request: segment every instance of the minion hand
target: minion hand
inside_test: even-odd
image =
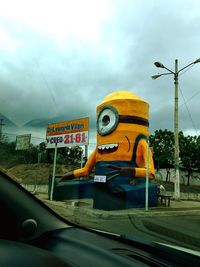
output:
[[[132,176],[134,179],[135,175],[135,168],[133,167],[122,167],[114,165],[109,165],[106,167],[116,170],[116,173],[124,175],[122,174],[128,174]]]
[[[62,179],[59,181],[62,182],[68,180],[70,180],[76,177],[74,177],[74,172],[72,171],[69,172],[63,175]]]

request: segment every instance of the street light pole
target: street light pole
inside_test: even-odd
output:
[[[174,160],[175,174],[174,193],[174,198],[177,200],[181,199],[180,198],[180,186],[179,167],[179,138],[178,119],[178,73],[178,61],[176,58],[175,63],[174,81],[175,87],[175,95],[174,114],[174,154]]]
[[[154,65],[159,68],[163,68],[167,70],[169,72],[155,75],[152,76],[152,79],[156,79],[164,75],[174,74],[175,95],[174,114],[174,163],[175,173],[174,192],[174,197],[176,200],[180,200],[180,186],[179,167],[179,136],[178,121],[179,123],[178,116],[178,81],[179,73],[183,70],[194,64],[199,63],[200,63],[200,58],[198,58],[198,59],[182,68],[183,69],[178,70],[178,61],[176,58],[175,63],[175,71],[173,71],[164,66],[161,62],[155,62]]]

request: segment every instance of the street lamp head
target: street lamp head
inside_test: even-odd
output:
[[[159,68],[165,68],[163,64],[160,62],[154,62],[154,65]]]
[[[162,74],[158,74],[156,75],[152,75],[151,78],[155,80],[156,79],[160,77],[161,75]]]
[[[200,58],[196,59],[193,63],[195,63],[193,64],[200,63]]]

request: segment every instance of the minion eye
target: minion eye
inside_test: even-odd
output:
[[[104,115],[103,120],[102,118],[102,123],[105,127],[106,126],[110,123],[110,117],[108,115]]]
[[[97,119],[97,130],[100,135],[105,135],[109,134],[113,131],[114,131],[118,124],[119,118],[118,112],[113,107],[107,106],[108,107],[104,107],[100,112]]]

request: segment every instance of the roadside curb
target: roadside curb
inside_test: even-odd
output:
[[[123,214],[118,211],[120,213],[115,213],[112,211],[92,210],[91,210],[84,208],[74,207],[70,207],[76,212],[80,214],[88,215],[89,216],[101,218],[118,219],[122,219],[128,216],[143,217],[154,217],[161,216],[165,217],[170,216],[178,216],[183,215],[181,216],[192,215],[200,215],[200,210],[196,210],[180,211],[162,211],[143,211],[139,210],[135,211],[128,211],[123,212]]]
[[[135,209],[117,210],[106,211],[102,210],[94,209],[90,207],[86,207],[78,206],[78,201],[76,207],[76,203],[75,201],[75,205],[69,204],[63,201],[54,201],[46,200],[42,199],[48,206],[57,207],[63,208],[67,210],[71,213],[75,215],[86,215],[92,217],[104,219],[122,219],[128,217],[126,216],[145,217],[151,217],[164,216],[162,217],[173,216],[200,215],[200,208],[189,208],[182,210],[174,208],[170,210],[168,209],[170,208],[163,207],[158,209],[163,209],[161,210],[155,210],[158,208],[152,208],[147,211],[143,209]]]
[[[181,204],[186,204],[184,203],[179,203],[179,208],[162,207],[154,208],[150,208],[147,212],[143,209],[134,209],[120,210],[108,211],[93,209],[91,203],[87,202],[75,201],[52,201],[45,199],[41,200],[51,208],[56,211],[67,220],[72,221],[78,224],[89,225],[93,228],[98,228],[98,226],[109,221],[113,224],[115,224],[115,221],[130,222],[135,226],[135,230],[141,234],[152,236],[156,239],[160,239],[161,238],[167,242],[174,242],[178,245],[184,246],[185,243],[189,244],[192,249],[197,249],[200,245],[200,239],[193,231],[192,233],[185,231],[180,231],[173,226],[174,225],[163,224],[162,221],[169,220],[161,217],[192,216],[200,216],[200,208],[198,208],[198,203],[188,203],[187,208],[180,208]]]

